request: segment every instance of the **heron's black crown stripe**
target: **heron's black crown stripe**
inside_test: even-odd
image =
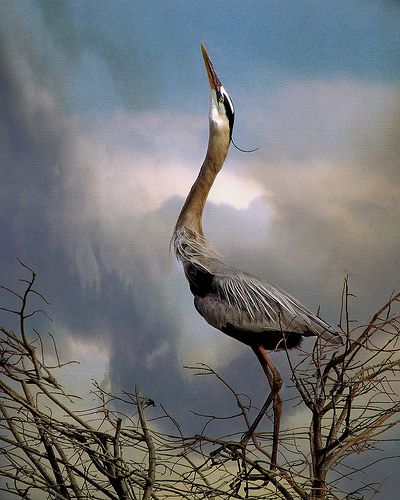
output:
[[[234,111],[232,106],[231,108],[231,102],[229,97],[228,99],[225,95],[224,102],[224,104],[227,117],[229,122],[230,132],[230,139],[232,136],[232,134],[234,122]],[[232,105],[233,107],[233,102]]]

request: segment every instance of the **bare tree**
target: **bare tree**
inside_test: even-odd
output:
[[[400,420],[399,384],[400,380],[400,353],[399,348],[400,314],[393,310],[400,300],[400,293],[394,294],[389,300],[371,319],[367,325],[351,327],[353,323],[349,317],[349,296],[347,278],[344,284],[340,327],[345,335],[344,347],[335,350],[318,338],[311,353],[303,352],[299,356],[293,355],[293,351],[286,350],[294,392],[287,404],[301,406],[306,410],[295,428],[287,429],[280,433],[280,454],[276,471],[269,470],[270,458],[271,434],[259,434],[253,438],[253,444],[240,453],[242,474],[237,476],[237,485],[242,484],[247,495],[251,489],[262,488],[266,496],[265,485],[269,485],[270,497],[290,499],[363,498],[369,491],[372,495],[380,489],[376,481],[364,482],[359,470],[350,466],[351,458],[363,452],[379,449],[391,437]],[[221,445],[218,452],[226,456],[238,452],[235,442],[223,440],[213,440],[203,436],[198,436],[199,441]],[[233,394],[244,420],[248,423],[249,405],[244,404],[232,388],[224,382]],[[349,477],[359,486],[350,492],[342,489]],[[218,376],[211,368],[204,366],[202,373]],[[380,456],[378,461],[393,457]],[[373,459],[368,467],[376,465]]]
[[[2,490],[21,498],[82,499],[161,499],[178,498],[199,499],[264,498],[294,500],[298,499],[363,498],[376,492],[378,485],[363,480],[360,471],[352,466],[352,456],[380,447],[385,439],[390,439],[399,420],[398,394],[400,357],[398,346],[400,319],[396,307],[400,299],[397,293],[375,314],[367,325],[354,327],[349,317],[349,291],[346,279],[342,299],[341,328],[345,338],[344,346],[334,349],[318,339],[311,353],[286,354],[293,382],[284,405],[296,406],[300,415],[297,425],[280,431],[277,467],[271,469],[271,451],[273,432],[257,433],[245,447],[241,444],[241,436],[249,427],[256,409],[247,396],[241,395],[206,364],[191,368],[199,374],[215,377],[231,394],[235,410],[233,416],[199,415],[203,431],[193,436],[185,436],[178,422],[162,405],[156,408],[151,400],[140,395],[138,389],[115,396],[95,382],[92,389],[98,403],[88,408],[78,397],[67,393],[60,383],[59,371],[62,367],[54,338],[50,336],[52,353],[42,334],[32,326],[35,316],[45,315],[46,300],[36,289],[36,274],[22,263],[29,276],[21,292],[2,286],[3,291],[11,295],[18,306],[0,308],[17,319],[15,331],[1,326],[1,398]],[[237,421],[237,432],[215,438],[215,425],[227,420]],[[350,492],[346,480],[350,475],[356,485]],[[264,420],[272,428],[272,415],[267,413]]]

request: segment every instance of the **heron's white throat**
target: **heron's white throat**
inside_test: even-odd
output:
[[[223,127],[229,127],[229,121],[226,112],[224,104],[218,101],[216,91],[211,89],[210,109],[209,114],[209,120],[213,123],[214,127],[218,128]],[[225,99],[227,95],[226,92],[223,93]],[[223,89],[223,87],[220,88]]]

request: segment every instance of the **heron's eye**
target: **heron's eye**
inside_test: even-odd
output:
[[[222,103],[224,102],[224,97],[221,95],[219,98],[219,102]]]

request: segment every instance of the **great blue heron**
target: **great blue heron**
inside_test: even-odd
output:
[[[271,392],[246,436],[251,436],[268,407],[273,401],[274,415],[274,440],[271,463],[272,467],[276,463],[277,445],[282,403],[279,394],[282,382],[279,372],[270,358],[268,351],[299,347],[302,337],[319,336],[332,343],[341,344],[340,338],[333,328],[310,311],[286,292],[249,274],[237,270],[223,263],[214,251],[204,235],[202,225],[202,216],[207,197],[217,175],[224,163],[232,137],[234,118],[234,107],[231,99],[218,77],[203,43],[201,47],[210,86],[211,99],[209,117],[209,139],[207,153],[199,174],[188,195],[178,218],[174,231],[172,240],[176,256],[182,263],[194,300],[195,307],[202,317],[213,327],[251,347],[261,364],[270,386]]]

